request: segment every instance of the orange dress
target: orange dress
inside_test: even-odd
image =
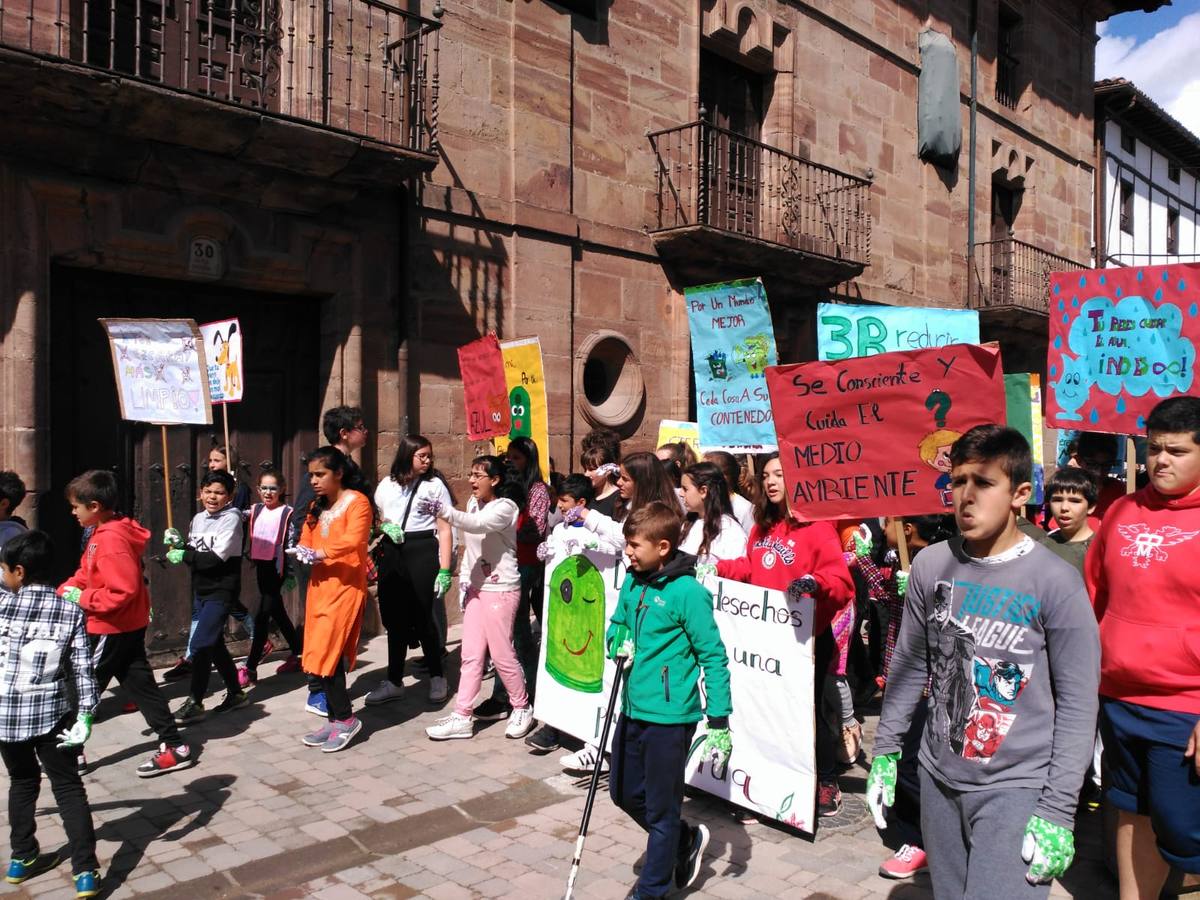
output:
[[[367,591],[367,546],[373,517],[371,505],[366,496],[354,490],[345,490],[333,506],[323,512],[314,527],[306,517],[300,540],[301,545],[326,552],[326,559],[312,568],[307,592],[302,666],[305,672],[322,677],[333,675],[339,659],[344,659],[347,672],[354,666]]]

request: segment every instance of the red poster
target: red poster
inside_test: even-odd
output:
[[[508,434],[510,427],[510,413],[503,359],[497,336],[489,334],[458,349],[459,364],[464,386],[468,431],[468,438],[474,442]]]
[[[951,510],[948,450],[961,434],[978,424],[1005,423],[1005,398],[1000,352],[995,346],[959,344],[933,349],[890,353],[830,362],[813,362],[767,368],[766,376],[792,512],[801,521],[929,514]]]
[[[1195,367],[1200,334],[1200,264],[1176,264],[1051,273],[1050,280],[1047,422],[1057,428],[1131,434],[1145,433],[1145,419],[1156,404],[1167,397],[1196,393]]]

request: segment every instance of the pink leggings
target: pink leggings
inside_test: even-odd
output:
[[[466,717],[472,714],[474,700],[480,689],[486,659],[490,655],[513,708],[525,708],[528,702],[525,679],[513,645],[513,629],[520,598],[520,590],[497,592],[468,589],[462,631],[460,680],[455,712]]]

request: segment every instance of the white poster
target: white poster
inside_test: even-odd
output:
[[[813,833],[816,789],[812,633],[812,601],[789,602],[783,592],[713,577],[704,583],[713,595],[714,615],[729,657],[733,713],[730,719],[733,750],[724,780],[714,780],[700,752],[706,730],[703,720],[698,727],[687,764],[687,783],[799,830]],[[625,576],[625,562],[618,556],[575,547],[569,553],[552,541],[556,554],[547,562],[542,639],[535,710],[537,720],[593,744],[599,741],[616,666],[605,657],[604,636]]]
[[[109,338],[122,419],[166,425],[181,424],[206,425],[212,423],[211,404],[206,384],[207,374],[202,336],[195,322],[189,319],[99,319]]]
[[[237,318],[203,324],[199,326],[206,350],[208,383],[211,402],[215,404],[241,401],[244,393],[243,376],[243,333]]]

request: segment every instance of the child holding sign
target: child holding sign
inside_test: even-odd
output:
[[[891,663],[866,797],[879,827],[885,827],[885,808],[894,804],[899,760],[916,708],[927,705],[928,716],[919,751],[921,823],[935,897],[1045,898],[1050,880],[1064,874],[1074,855],[1073,822],[1079,791],[1092,754],[1099,681],[1099,639],[1085,589],[1074,569],[1017,529],[1017,517],[1032,492],[1030,447],[1019,431],[984,424],[968,431],[951,447],[951,486],[955,515],[962,536],[924,549],[910,571],[900,633]]]
[[[832,625],[837,618],[853,611],[854,588],[834,525],[829,522],[800,523],[791,516],[779,453],[771,453],[763,466],[762,497],[756,509],[756,525],[749,536],[743,557],[717,562],[717,573],[722,577],[814,598],[813,623],[815,672],[814,697],[823,697],[825,677],[838,654]],[[816,762],[818,773],[818,816],[834,816],[841,810],[841,792],[836,780],[838,747],[841,742],[841,734],[834,734],[819,715],[817,729]]]

